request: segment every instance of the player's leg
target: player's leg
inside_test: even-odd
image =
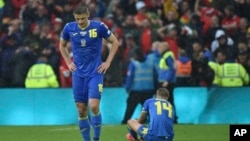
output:
[[[140,124],[137,120],[131,119],[130,120],[129,119],[127,123],[128,129],[128,131],[133,138],[135,139],[133,140],[138,140],[137,133],[137,132],[141,125],[142,126],[142,124]]]
[[[78,120],[80,131],[81,132],[83,139],[84,137],[84,141],[91,141],[90,132],[90,125],[88,115],[87,109],[87,105],[85,103],[81,103],[79,102],[75,105],[77,105],[78,112],[79,118],[78,116]]]
[[[91,99],[89,100],[91,112],[91,121],[92,127],[94,132],[93,141],[99,141],[101,132],[102,120],[102,116],[100,111],[99,106],[100,101],[97,99]]]
[[[91,121],[94,133],[93,141],[99,141],[100,135],[101,135],[102,117],[100,110],[100,104],[101,94],[103,90],[103,75],[98,75],[90,79],[88,86],[89,86],[89,92],[88,90],[89,96],[89,105],[91,112]]]
[[[73,83],[72,87],[73,85],[74,100],[75,100],[78,111],[78,116],[79,122],[78,122],[81,134],[84,140],[85,141],[91,141],[90,134],[90,125],[88,115],[88,107],[87,109],[88,101],[87,88],[83,86],[87,86],[85,83],[86,79],[76,76],[74,76],[72,77]]]

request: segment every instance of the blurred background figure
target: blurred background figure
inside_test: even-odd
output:
[[[23,88],[25,87],[25,80],[27,73],[29,69],[36,61],[37,56],[33,50],[28,46],[20,46],[15,52],[15,53],[11,59],[11,64],[13,65],[13,69],[12,84],[14,87]]]
[[[140,47],[136,41],[135,40],[133,35],[129,33],[125,34],[125,43],[122,49],[123,49],[122,61],[123,63],[122,62],[123,66],[122,68],[123,76],[125,79],[126,75],[129,63],[130,63],[131,59],[135,57],[136,55],[136,50],[139,49],[140,49]]]
[[[116,53],[115,57],[114,57],[109,69],[107,71],[105,74],[104,79],[104,86],[107,87],[117,87],[122,86],[123,81],[122,67],[123,64],[121,63],[122,55],[122,50],[123,49],[119,48]],[[103,60],[106,60],[110,51],[111,47],[111,44],[108,42],[104,40],[103,40],[102,57]],[[118,40],[121,39],[118,35]],[[114,34],[116,34],[115,31]]]
[[[191,80],[192,64],[192,62],[190,58],[188,56],[185,50],[184,49],[180,49],[179,52],[179,57],[176,61],[176,87],[182,87],[193,86],[190,84]]]
[[[228,4],[223,10],[223,18],[222,16],[221,24],[223,28],[229,36],[233,36],[233,33],[236,32],[236,31],[239,27],[240,22],[240,18],[236,13],[235,7],[231,4]]]
[[[236,59],[238,51],[236,47],[235,48],[235,43],[233,39],[226,34],[224,30],[217,30],[215,35],[215,39],[211,44],[211,48],[210,48],[212,53],[214,54],[215,52],[215,55],[218,50],[224,50],[224,51],[227,55],[229,57],[233,59]]]
[[[192,45],[192,56],[191,54],[192,62],[192,74],[191,72],[192,80],[192,85],[196,86],[200,86],[207,87],[211,86],[213,81],[214,77],[215,74],[213,70],[209,65],[209,61],[213,61],[212,54],[208,49],[204,47],[203,42],[199,40],[195,40]]]
[[[3,10],[3,8],[5,4],[4,0],[0,0],[0,18],[2,18]]]
[[[151,49],[146,56],[146,61],[154,66],[154,77],[155,91],[157,90],[158,84],[159,67],[160,57],[161,59],[161,57],[159,53],[158,54],[158,50],[157,48],[159,47],[160,41],[157,41],[157,40],[153,42],[151,46]]]
[[[127,105],[124,117],[122,121],[122,124],[126,124],[127,122],[132,116],[138,104],[139,104],[143,105],[145,101],[149,98],[153,97],[155,88],[154,79],[154,66],[151,62],[147,61],[141,49],[136,49],[136,54],[134,58],[132,58],[129,64],[126,78],[125,83],[125,88],[128,95],[127,101]]]
[[[13,87],[12,83],[13,79],[12,80],[14,66],[13,65],[11,62],[12,57],[14,57],[16,50],[22,45],[23,41],[23,34],[21,30],[21,20],[17,19],[12,19],[6,26],[6,34],[3,35],[1,39],[0,49],[1,53],[0,59],[1,71],[0,69],[1,76],[0,83],[0,87]]]
[[[219,86],[224,87],[238,87],[247,86],[249,83],[249,75],[246,70],[243,66],[243,65],[236,62],[236,58],[234,61],[229,55],[228,57],[226,53],[225,54],[226,60],[221,66],[218,72],[218,77],[219,75],[220,81]]]
[[[72,74],[67,65],[61,55],[60,58],[60,63],[59,72],[60,86],[64,88],[71,87],[72,87]],[[71,50],[71,46],[69,41],[66,46],[71,57],[72,60],[73,58],[73,54]]]
[[[168,24],[157,29],[157,34],[161,40],[166,41],[169,45],[171,52],[172,50],[175,56],[175,58],[178,58],[179,47],[178,42],[178,30],[176,24],[172,23]]]
[[[36,64],[32,65],[29,70],[27,74],[27,76],[25,80],[25,87],[28,88],[57,88],[59,87],[59,83],[52,67],[51,65],[47,64],[48,61],[47,56],[42,55],[38,57]]]

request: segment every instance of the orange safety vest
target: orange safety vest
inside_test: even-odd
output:
[[[181,61],[177,60],[176,63],[176,72],[177,76],[190,76],[192,71],[192,63],[193,62],[189,61],[186,63],[182,63]]]

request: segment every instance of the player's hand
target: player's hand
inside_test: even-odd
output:
[[[105,74],[109,67],[110,67],[110,63],[106,62],[103,62],[98,68],[98,73],[100,73]]]
[[[168,81],[164,81],[162,84],[162,87],[167,87],[168,85]]]
[[[68,67],[71,72],[76,70],[76,67],[74,63],[72,63],[68,65]]]

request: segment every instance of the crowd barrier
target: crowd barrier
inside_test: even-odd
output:
[[[59,88],[57,89],[0,89],[0,125],[58,125],[77,124],[77,112],[73,100],[72,89],[68,88]],[[176,88],[174,91],[174,96],[176,111],[178,118],[178,123],[189,124],[241,124],[250,123],[250,113],[249,109],[250,105],[250,87],[238,88],[200,88],[193,87],[191,88]],[[104,88],[104,91],[102,95],[101,106],[101,110],[103,117],[103,124],[120,124],[125,113],[127,94],[124,88]],[[132,118],[136,118],[140,114],[141,105],[138,105]]]
[[[178,122],[188,124],[188,123],[195,124],[250,124],[250,111],[248,107],[250,107],[250,87],[243,87],[239,88],[181,88],[175,89],[174,95],[176,107],[176,111],[178,116]]]

